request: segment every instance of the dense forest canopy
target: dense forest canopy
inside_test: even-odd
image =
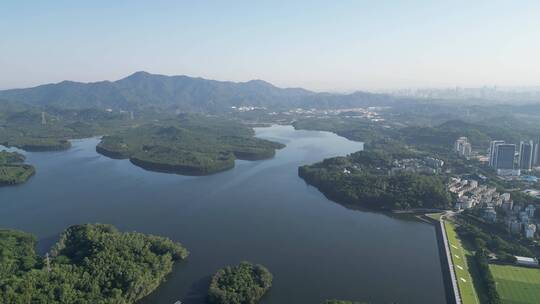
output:
[[[233,267],[229,266],[219,270],[212,278],[208,293],[208,301],[213,304],[253,304],[258,303],[261,298],[271,288],[273,276],[264,266],[247,262],[243,262],[238,265]]]
[[[452,199],[446,190],[444,179],[439,176],[405,172],[394,174],[388,174],[394,161],[409,154],[399,149],[388,149],[400,152],[390,153],[383,150],[365,151],[356,152],[348,156],[331,158],[315,164],[299,167],[299,175],[308,183],[316,187],[331,199],[347,205],[387,210],[395,209],[404,210],[415,208],[449,208]]]
[[[173,262],[185,259],[189,252],[181,245],[166,238],[133,232],[121,233],[112,226],[100,224],[72,226],[66,230],[51,251],[49,258],[38,256],[35,251],[36,239],[31,234],[10,230],[0,230],[0,303],[32,303],[85,303],[92,304],[99,303],[122,304],[134,303],[155,290],[158,286],[172,270]]]

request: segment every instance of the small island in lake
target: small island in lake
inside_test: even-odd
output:
[[[96,148],[97,152],[112,158],[124,159],[128,158],[134,164],[148,170],[189,175],[206,175],[233,168],[235,159],[250,160],[258,160],[274,157],[276,149],[284,148],[283,144],[253,137],[254,133],[252,129],[242,124],[232,121],[199,115],[186,115],[174,120],[169,120],[158,123],[145,124],[108,136],[104,136]]]
[[[214,304],[256,304],[270,288],[272,284],[272,275],[267,268],[261,265],[255,265],[248,262],[242,262],[238,266],[221,268],[212,278],[208,293],[208,302]]]
[[[451,198],[446,190],[444,177],[436,173],[441,170],[442,161],[396,145],[387,144],[381,146],[373,145],[373,150],[356,152],[344,157],[338,157],[327,159],[312,165],[306,165],[299,168],[299,176],[304,179],[307,183],[316,187],[329,198],[350,207],[364,207],[381,210],[405,210],[419,208],[424,209],[443,208],[450,208]]]
[[[35,251],[36,239],[33,235],[19,231],[4,229],[0,229],[0,242],[2,265],[0,272],[0,303],[79,303],[83,304],[104,303],[117,303],[132,304],[154,291],[171,271],[174,262],[185,259],[189,252],[181,245],[166,238],[138,233],[121,233],[111,225],[95,224],[70,226],[62,235],[49,254],[44,257],[38,256]]]
[[[23,183],[27,181],[35,173],[35,169],[32,165],[24,164],[25,158],[22,154],[15,152],[0,151],[0,186],[5,185],[11,185]]]

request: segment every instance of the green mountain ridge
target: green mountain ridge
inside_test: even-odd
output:
[[[54,84],[46,84],[31,88],[4,90],[0,92],[0,102],[17,102],[46,107],[51,106],[75,109],[96,107],[128,110],[147,107],[172,108],[184,111],[222,111],[233,106],[250,106],[280,108],[311,107],[324,108],[381,105],[395,102],[395,98],[386,95],[361,92],[346,94],[318,93],[299,88],[279,88],[262,80],[253,80],[245,82],[218,81],[186,76],[169,76],[153,74],[141,71],[116,81],[104,81],[87,83],[64,81]]]

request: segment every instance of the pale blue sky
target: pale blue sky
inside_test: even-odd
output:
[[[181,74],[223,80],[243,81],[259,78],[281,86],[300,86],[315,90],[374,90],[387,88],[504,85],[540,85],[540,1],[268,1],[51,1],[2,0],[0,4],[0,89],[29,86],[68,79],[80,81],[115,80],[138,70],[172,75]]]

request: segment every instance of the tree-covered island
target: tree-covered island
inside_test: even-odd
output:
[[[252,129],[242,124],[233,121],[196,115],[186,115],[178,119],[141,125],[109,136],[104,136],[96,148],[99,153],[109,157],[123,159],[128,158],[133,164],[149,170],[189,175],[206,175],[229,169],[234,167],[235,159],[250,160],[258,160],[274,157],[276,149],[284,148],[283,144],[253,137],[254,133]]]
[[[270,288],[272,284],[272,275],[267,268],[261,265],[255,265],[248,262],[243,262],[238,265],[233,267],[229,266],[219,270],[212,278],[208,292],[208,301],[212,304],[256,304]]]
[[[185,259],[189,252],[181,245],[166,238],[133,232],[121,233],[112,226],[100,224],[71,226],[63,233],[49,255],[42,257],[35,252],[36,239],[33,235],[18,231],[4,229],[0,230],[0,303],[70,303],[93,304],[97,303],[124,304],[134,303],[154,291],[172,270],[173,262]]]
[[[35,172],[35,168],[32,166],[24,163],[25,159],[24,155],[16,152],[0,151],[0,186],[5,185],[11,185],[23,183],[27,181]]]

